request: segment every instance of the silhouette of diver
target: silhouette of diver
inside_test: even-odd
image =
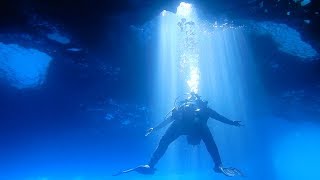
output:
[[[158,130],[172,123],[163,136],[160,141],[158,146],[147,165],[143,165],[114,174],[114,176],[130,172],[135,171],[142,174],[154,174],[156,169],[154,168],[157,163],[167,150],[168,146],[180,136],[183,135],[187,135],[187,140],[189,144],[194,145],[198,145],[202,139],[209,153],[215,164],[214,171],[218,173],[222,173],[227,176],[234,176],[238,175],[243,176],[243,175],[238,169],[234,168],[229,168],[223,167],[222,163],[217,146],[215,142],[208,126],[207,125],[208,118],[212,118],[224,123],[235,126],[242,126],[240,121],[232,121],[221,115],[216,112],[207,106],[208,102],[201,100],[200,96],[194,93],[190,93],[191,96],[185,100],[180,102],[179,106],[174,108],[168,114],[172,113],[169,117],[167,116],[164,121],[154,128],[150,128],[147,132],[145,136],[150,135],[153,131]]]

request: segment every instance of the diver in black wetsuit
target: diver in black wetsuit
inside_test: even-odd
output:
[[[171,111],[171,115],[164,120],[164,121],[154,128],[150,128],[147,132],[146,136],[147,136],[154,131],[162,128],[171,123],[172,123],[165,133],[161,139],[159,144],[157,148],[153,154],[148,164],[149,165],[143,165],[129,170],[123,171],[115,175],[117,175],[133,171],[136,171],[143,174],[152,174],[155,172],[155,168],[154,168],[156,164],[164,154],[170,144],[180,136],[183,135],[187,135],[187,139],[189,144],[194,145],[198,145],[202,139],[207,149],[215,164],[214,170],[219,173],[222,173],[227,176],[243,175],[240,171],[234,168],[229,168],[223,167],[219,153],[218,149],[208,126],[207,125],[208,118],[212,118],[227,124],[235,126],[242,126],[239,121],[232,121],[224,117],[213,110],[207,106],[208,102],[201,100],[200,96],[194,93],[191,93],[191,97],[181,102],[180,106],[176,107]]]

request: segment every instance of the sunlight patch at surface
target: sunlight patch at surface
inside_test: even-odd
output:
[[[182,2],[181,2],[179,6],[177,8],[177,12],[176,14],[180,16],[184,16],[185,17],[190,15],[192,10],[192,5],[188,3]]]

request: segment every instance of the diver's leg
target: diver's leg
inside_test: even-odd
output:
[[[232,177],[233,176],[239,175],[240,176],[244,176],[244,174],[239,170],[235,168],[229,167],[223,167],[218,149],[216,144],[211,133],[209,128],[207,127],[203,127],[201,133],[202,131],[202,139],[204,142],[208,151],[212,158],[215,164],[215,166],[214,170],[219,173],[223,173],[224,175]]]
[[[164,154],[166,151],[169,145],[180,136],[180,131],[176,124],[172,124],[168,129],[161,139],[157,148],[153,154],[150,160],[148,166],[149,164],[150,168],[153,168]]]
[[[202,139],[205,144],[206,148],[215,164],[216,167],[218,167],[222,165],[222,164],[219,152],[216,144],[211,133],[209,128],[207,127],[203,127],[201,133],[201,135]]]

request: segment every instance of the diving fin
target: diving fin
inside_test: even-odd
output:
[[[221,166],[214,168],[215,171],[219,173],[223,173],[225,175],[229,177],[240,176],[245,177],[245,175],[239,170],[235,168],[231,167],[226,167]]]
[[[119,173],[113,174],[113,176],[117,176],[128,173],[133,171],[137,172],[141,174],[150,175],[154,174],[156,170],[155,168],[152,168],[148,165],[140,165],[140,166],[133,168],[118,172]]]

